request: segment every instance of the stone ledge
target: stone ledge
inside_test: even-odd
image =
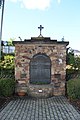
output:
[[[37,85],[29,84],[27,88],[28,94],[29,96],[34,97],[41,98],[45,98],[53,96],[53,85],[52,84],[44,85]]]

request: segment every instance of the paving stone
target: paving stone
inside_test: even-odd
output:
[[[0,120],[80,120],[80,115],[72,105],[67,101],[66,97],[61,96],[57,97],[53,96],[55,97],[43,99],[26,99],[28,98],[20,99],[12,100],[0,113]]]

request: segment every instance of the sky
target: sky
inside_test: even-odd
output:
[[[49,37],[52,39],[57,39],[58,41],[62,41],[61,40],[64,35],[64,41],[69,41],[69,47],[72,47],[70,48],[80,50],[80,0],[5,0],[4,18],[3,25],[3,29],[2,40],[6,41],[10,39],[11,38],[17,40],[19,40],[19,35],[22,39],[22,40],[26,39],[30,39],[32,37],[38,37],[40,33],[39,29],[38,28],[41,24],[44,28],[42,31],[43,38],[44,37]],[[1,14],[1,10],[0,8],[0,12]]]

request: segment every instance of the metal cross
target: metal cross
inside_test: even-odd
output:
[[[40,29],[40,35],[38,36],[42,36],[41,32],[43,28],[44,29],[44,27],[42,27],[42,25],[40,25],[40,27],[37,28]]]

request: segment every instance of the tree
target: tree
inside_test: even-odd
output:
[[[74,50],[70,48],[67,48],[67,62],[66,60],[67,66],[67,70],[66,68],[67,76],[67,80],[72,79],[70,78],[74,78],[80,76],[80,56],[76,56],[75,58],[74,54]]]
[[[74,50],[73,49],[69,47],[69,49],[68,47],[66,52],[67,56],[67,60],[66,58],[67,62],[66,60],[67,64],[68,65],[74,66],[75,62],[74,54]]]
[[[4,68],[9,69],[11,69],[9,68],[14,69],[14,56],[12,55],[5,55],[3,60],[0,60],[0,68],[2,68],[3,69]]]
[[[16,39],[14,38],[10,38],[8,41],[8,46],[13,46],[13,43],[12,42]]]
[[[4,10],[4,6],[5,0],[0,0],[0,10],[2,6],[1,18],[1,24],[0,28],[1,26],[0,31],[0,60],[1,58],[1,44],[2,36],[2,32],[3,20]]]

